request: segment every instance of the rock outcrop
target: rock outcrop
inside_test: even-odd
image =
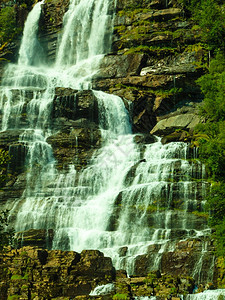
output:
[[[113,281],[115,277],[115,271],[112,265],[111,259],[103,256],[102,252],[95,250],[83,250],[80,254],[75,252],[55,250],[49,251],[33,247],[24,247],[18,250],[13,250],[0,253],[0,290],[1,300],[14,299],[36,299],[40,300],[55,299],[74,299],[78,296],[87,295],[98,285],[106,284]]]
[[[198,117],[198,104],[202,99],[200,90],[195,81],[204,71],[201,65],[207,55],[199,43],[199,34],[181,8],[175,6],[177,2],[157,1],[142,1],[138,4],[134,1],[117,1],[117,14],[115,20],[115,28],[112,53],[104,58],[100,71],[93,83],[94,88],[116,94],[131,102],[133,106],[132,111],[133,128],[135,132],[150,132],[163,136],[178,129],[192,130],[195,125],[201,121]],[[167,119],[176,116],[167,121],[162,119]]]
[[[27,246],[19,249],[5,249],[0,254],[0,290],[1,300],[15,299],[20,300],[47,300],[53,299],[57,300],[68,299],[134,299],[134,297],[155,296],[160,300],[171,299],[181,299],[179,295],[184,295],[193,292],[195,285],[194,280],[184,274],[178,274],[162,273],[158,270],[153,272],[149,272],[146,276],[135,276],[128,278],[126,272],[121,270],[116,272],[109,257],[104,257],[100,251],[92,250],[85,250],[80,253],[72,251],[46,250],[36,247]],[[193,242],[190,241],[183,244],[180,248],[184,247],[188,249],[193,247]],[[103,288],[95,292],[98,286]],[[206,288],[202,285],[202,289]],[[169,260],[173,259],[167,257]],[[184,258],[181,253],[182,259]],[[169,261],[168,270],[170,265]],[[108,286],[108,288],[102,289]]]

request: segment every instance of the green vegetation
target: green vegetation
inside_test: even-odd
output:
[[[9,225],[8,222],[8,210],[5,210],[0,212],[0,249],[1,251],[4,247],[5,246],[12,244],[14,234],[14,230],[12,229],[6,230],[7,226]]]
[[[5,55],[8,52],[7,47],[8,43],[9,43],[17,36],[22,32],[22,30],[21,25],[22,27],[21,21],[21,19],[23,23],[23,12],[21,16],[21,11],[25,11],[26,9],[30,10],[35,1],[31,0],[21,0],[14,2],[7,0],[0,0],[0,53],[4,52]],[[1,61],[4,58],[0,58]],[[24,17],[26,14],[25,12]]]
[[[209,50],[214,50],[218,48],[225,50],[225,13],[221,6],[223,2],[218,0],[202,0],[200,1],[192,0],[190,8],[193,14],[194,19],[200,27],[202,31],[201,37],[203,42],[207,44]],[[224,3],[223,6],[224,9]]]
[[[122,294],[118,293],[113,296],[113,300],[126,300],[130,298],[128,294]]]
[[[220,53],[218,53],[215,59],[210,62],[209,73],[203,76],[197,81],[200,85],[204,96],[204,101],[200,112],[207,122],[196,127],[195,133],[199,135],[200,156],[201,160],[206,164],[209,174],[214,180],[224,180],[225,176],[225,158],[224,160],[225,152],[225,96],[225,57]]]
[[[224,5],[225,7],[224,1],[220,0],[176,0],[177,4],[185,10],[191,14],[194,21],[201,31],[201,41],[207,45],[208,50],[215,50],[219,48],[225,51],[225,14]]]
[[[19,300],[21,296],[22,295],[11,295],[13,296],[8,296],[7,300]]]
[[[136,47],[131,47],[130,49],[125,51],[124,55],[135,53],[145,53],[150,55],[151,56],[155,56],[159,58],[162,58],[168,55],[174,54],[178,53],[177,52],[176,48],[170,47],[162,47],[152,46],[140,45]]]
[[[223,52],[219,51],[211,62],[209,68],[209,72],[198,79],[198,82],[204,95],[204,99],[203,104],[200,110],[200,114],[204,117],[205,123],[198,125],[195,130],[196,139],[195,141],[199,148],[199,152],[200,160],[205,163],[209,177],[212,182],[212,187],[207,199],[208,208],[210,213],[209,220],[209,225],[216,230],[215,231],[214,235],[216,242],[216,247],[217,255],[224,257],[225,255],[225,57]]]
[[[4,45],[5,43],[10,41],[15,35],[17,32],[18,34],[18,29],[16,26],[16,12],[14,7],[4,7],[0,12],[0,45]]]
[[[225,258],[223,257],[219,257],[217,260],[218,276],[218,287],[221,288],[225,288]]]
[[[8,162],[10,161],[10,157],[8,151],[1,149],[0,150],[0,187],[4,186],[5,183],[8,177],[7,170]]]
[[[22,275],[20,275],[14,274],[16,275],[12,275],[11,280],[21,280],[22,279]]]

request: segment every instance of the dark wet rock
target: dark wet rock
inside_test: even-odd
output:
[[[216,271],[210,269],[210,265],[214,259],[213,256],[214,246],[210,241],[206,241],[199,239],[195,239],[193,240],[189,240],[177,242],[174,251],[166,251],[162,254],[162,258],[160,266],[161,273],[173,276],[181,276],[194,277],[195,281],[199,275],[200,270],[196,269],[199,267],[198,263],[200,258],[202,260],[202,267],[205,272],[201,272],[201,282],[206,284],[208,279],[208,275],[207,270],[211,270],[212,273]],[[135,274],[139,275],[144,274],[146,275],[157,266],[154,265],[154,258],[160,249],[160,245],[151,245],[148,250],[147,254],[138,256],[135,261]],[[202,250],[205,242],[208,243],[208,251],[203,253]],[[192,293],[191,286],[189,292]]]
[[[148,134],[136,134],[134,138],[135,143],[138,144],[150,144],[156,142],[156,137],[154,135]]]
[[[30,229],[25,231],[16,233],[15,242],[15,243],[18,249],[24,246],[37,246],[46,249],[51,249],[52,245],[53,237],[54,237],[54,233],[52,229],[44,230],[46,229]]]
[[[86,128],[78,128],[70,128],[70,131],[64,132],[61,131],[56,134],[49,137],[46,141],[52,146],[54,155],[58,162],[58,166],[61,168],[65,165],[70,163],[74,163],[77,167],[81,166],[85,166],[96,148],[100,147],[101,143],[101,134],[98,129]]]
[[[22,195],[26,185],[26,177],[25,173],[21,173],[23,174],[15,175],[14,173],[14,175],[9,177],[5,186],[1,188],[0,197],[0,201],[1,205],[4,205],[8,200],[8,203],[12,202],[16,199],[20,198]]]
[[[118,78],[125,77],[129,75],[139,75],[143,65],[145,65],[147,58],[146,54],[142,54],[134,53],[135,54],[121,55],[108,55],[104,57],[100,65],[100,69],[98,73],[98,77],[101,78]]]
[[[55,95],[53,102],[53,119],[62,118],[73,120],[83,119],[85,118],[89,120],[89,121],[98,122],[98,109],[97,102],[96,98],[91,90],[78,91],[68,88],[56,88]]]
[[[69,2],[68,0],[65,1],[61,0],[55,0],[51,1],[46,1],[42,7],[42,13],[40,21],[41,26],[40,35],[40,41],[42,46],[45,50],[46,56],[46,60],[53,63],[55,61],[56,53],[56,48],[58,37],[59,31],[60,31],[62,27],[63,19],[65,12],[68,10]]]
[[[0,132],[0,147],[3,148],[8,147],[12,144],[16,142],[17,143],[19,139],[19,137],[22,132],[18,130],[6,130],[8,131],[4,131]]]
[[[213,258],[214,247],[211,242],[207,242],[208,246],[207,252],[203,253],[202,250],[204,240],[197,239],[193,240],[182,241],[178,242],[174,251],[168,252],[163,254],[162,259],[162,272],[173,275],[180,276],[181,274],[187,276],[193,276],[195,280],[199,276],[201,276],[201,283],[207,283],[209,274],[208,275],[209,269],[211,273],[215,271],[210,268]],[[198,270],[198,264],[200,257],[202,260],[202,266],[201,275],[199,275],[200,270]],[[192,270],[192,272],[189,271]]]
[[[119,256],[121,257],[126,256],[128,249],[128,247],[123,247],[119,249]]]

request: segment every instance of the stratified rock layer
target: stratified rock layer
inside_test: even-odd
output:
[[[18,297],[13,299],[33,299],[44,300],[63,297],[62,299],[73,299],[77,296],[82,295],[87,295],[98,285],[105,284],[115,279],[115,271],[112,265],[111,259],[103,256],[101,252],[94,250],[82,251],[81,254],[70,251],[63,251],[55,250],[49,251],[33,247],[24,247],[18,250],[13,250],[0,253],[0,290],[1,300],[11,299],[10,297]]]

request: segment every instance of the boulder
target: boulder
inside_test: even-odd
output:
[[[147,58],[145,54],[132,53],[134,54],[120,55],[109,55],[105,56],[101,62],[100,66],[100,70],[98,72],[98,77],[101,78],[117,78],[126,77],[129,75],[139,75],[143,65],[145,64]]]
[[[154,113],[153,112],[154,99],[154,95],[146,93],[145,95],[145,93],[143,94],[138,95],[133,103],[133,130],[134,132],[149,133],[155,125],[156,123],[156,117]]]
[[[195,126],[201,122],[201,120],[199,116],[193,113],[188,113],[186,114],[182,114],[170,117],[159,121],[151,131],[150,133],[153,134],[161,136],[166,135],[173,132],[177,129],[185,129],[190,130],[194,128]]]

